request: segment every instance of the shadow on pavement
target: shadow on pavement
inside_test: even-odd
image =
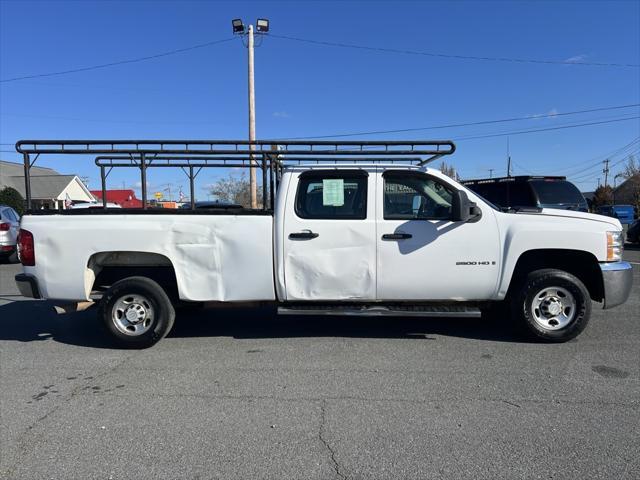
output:
[[[174,327],[168,338],[215,337],[221,336],[242,339],[324,337],[411,339],[435,340],[431,335],[439,335],[490,341],[519,342],[524,340],[508,324],[508,319],[498,320],[455,318],[446,319],[406,317],[386,318],[368,317],[278,316],[273,308],[256,308],[252,309],[206,309],[195,311],[179,311]],[[14,301],[0,306],[0,340],[11,340],[23,342],[40,341],[50,339],[61,343],[94,348],[114,348],[96,315],[96,309],[64,315],[57,315],[49,301]]]

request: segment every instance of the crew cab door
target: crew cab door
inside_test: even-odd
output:
[[[499,234],[493,211],[484,206],[480,220],[468,222],[451,221],[451,193],[455,187],[438,178],[419,171],[381,170],[378,176],[377,224],[378,263],[377,298],[383,300],[478,300],[491,298],[496,289],[500,265],[499,244]]]
[[[356,170],[317,169],[303,172],[290,180],[287,196],[282,238],[282,259],[284,267],[284,280],[287,300],[332,301],[375,300],[376,235],[375,210],[375,171]]]

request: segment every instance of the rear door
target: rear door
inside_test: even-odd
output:
[[[283,237],[283,255],[286,296],[287,301],[305,300],[324,301],[375,300],[376,277],[375,190],[375,171],[355,170],[318,169],[304,172],[291,179],[287,193]]]
[[[482,217],[474,222],[459,222],[451,220],[451,193],[454,187],[437,178],[418,171],[400,171],[386,170],[379,178],[378,191],[380,192],[377,211],[378,226],[377,239],[378,244],[377,293],[378,300],[477,300],[488,299],[495,293],[500,269],[499,234],[493,210],[487,207],[483,208]]]

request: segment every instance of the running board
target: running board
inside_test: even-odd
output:
[[[479,308],[467,306],[443,305],[437,306],[420,305],[394,306],[390,307],[384,306],[367,305],[361,306],[347,305],[343,306],[337,305],[299,305],[283,306],[278,307],[278,314],[283,315],[308,315],[357,316],[383,316],[406,317],[441,317],[464,318],[478,318],[482,316]]]

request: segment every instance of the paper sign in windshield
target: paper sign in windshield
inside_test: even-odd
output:
[[[336,207],[344,205],[344,179],[323,179],[323,206],[336,206]]]

